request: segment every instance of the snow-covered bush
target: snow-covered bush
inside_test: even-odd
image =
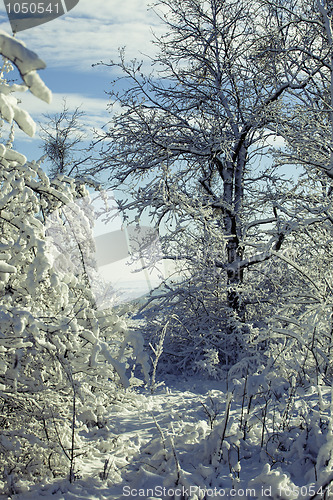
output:
[[[170,372],[200,373],[205,377],[224,378],[230,367],[246,356],[257,356],[260,346],[254,342],[258,335],[258,328],[251,322],[241,320],[238,313],[228,306],[227,299],[228,290],[225,280],[225,276],[217,268],[201,265],[199,258],[195,264],[181,280],[164,284],[159,291],[155,291],[147,307],[142,310],[141,314],[142,318],[141,325],[142,332],[148,343],[153,345],[158,344],[161,334],[165,336],[163,344],[163,351],[159,361],[159,370]]]
[[[57,249],[50,229],[55,219],[53,236],[59,227],[68,225],[65,207],[75,207],[77,220],[84,219],[86,229],[91,232],[92,228],[80,200],[89,196],[83,184],[66,177],[58,177],[50,181],[39,164],[27,161],[23,155],[11,149],[11,144],[0,145],[1,162],[0,175],[0,349],[1,353],[0,386],[1,417],[0,422],[0,464],[2,479],[1,488],[12,493],[18,492],[22,480],[37,481],[43,478],[65,475],[74,480],[78,471],[75,462],[77,455],[90,451],[80,448],[80,431],[102,425],[104,409],[123,387],[130,387],[129,370],[130,357],[135,358],[147,370],[140,337],[128,332],[125,322],[109,309],[97,310],[85,270],[85,258],[90,258],[88,246],[92,238],[86,237],[86,248],[79,247],[82,267],[74,260],[71,267],[66,259],[63,266],[59,265]],[[0,110],[2,117],[10,122],[14,120],[23,130],[32,135],[35,127],[29,115],[19,108],[12,92],[29,88],[38,97],[49,100],[51,94],[34,71],[44,66],[37,56],[11,37],[0,34],[0,52],[16,64],[26,85],[9,85],[3,78],[0,89]],[[78,223],[77,234],[83,229]]]

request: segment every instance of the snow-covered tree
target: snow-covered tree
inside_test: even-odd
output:
[[[104,409],[121,388],[130,386],[129,356],[138,359],[147,375],[148,367],[140,336],[127,331],[126,323],[110,309],[97,310],[88,282],[85,264],[91,257],[92,225],[89,216],[89,204],[79,202],[90,195],[83,184],[68,177],[58,176],[51,181],[37,162],[28,162],[23,155],[13,150],[10,141],[0,145],[1,164],[0,173],[1,192],[0,197],[0,346],[1,354],[0,387],[1,412],[0,463],[3,490],[12,493],[19,491],[21,479],[40,480],[46,476],[66,475],[72,482],[76,475],[75,458],[80,451],[79,426],[102,426]],[[19,107],[13,92],[30,89],[37,97],[50,101],[51,94],[35,71],[44,67],[44,63],[20,42],[1,32],[0,37],[0,51],[6,59],[1,77],[0,112],[3,118],[10,122],[14,121],[31,136],[34,131],[34,123],[28,114]],[[60,254],[61,229],[66,236],[66,227],[76,221],[75,235],[80,249],[66,261],[65,251]],[[9,66],[8,59],[18,67],[24,82],[20,85],[10,85],[5,79],[4,71]],[[81,241],[79,237],[83,231],[88,232]]]
[[[316,370],[317,376],[331,372],[331,332],[332,328],[331,281],[331,247],[333,215],[332,211],[333,107],[333,67],[332,50],[333,46],[332,7],[329,2],[319,1],[307,3],[300,9],[293,9],[292,18],[294,24],[300,23],[312,27],[312,36],[299,54],[299,63],[302,67],[302,74],[310,76],[306,88],[296,90],[291,93],[289,102],[285,102],[281,109],[279,122],[277,126],[278,133],[284,140],[283,147],[275,151],[275,164],[302,167],[302,173],[298,180],[298,195],[293,208],[293,234],[289,241],[287,254],[280,261],[290,278],[289,282],[285,282],[280,294],[280,312],[275,320],[273,315],[273,327],[281,337],[285,336],[284,349],[288,356],[292,350],[286,350],[286,343],[302,353],[308,368],[313,363],[312,369]],[[313,75],[309,69],[309,61],[321,63],[320,70]],[[293,367],[296,372],[305,376],[305,369]],[[286,10],[288,6],[281,5],[282,12]],[[288,209],[291,214],[291,198]]]
[[[227,314],[238,314],[240,321],[244,320],[244,305],[242,299],[247,270],[269,259],[280,250],[288,234],[294,227],[294,208],[290,210],[291,199],[296,199],[292,189],[277,170],[263,160],[279,124],[281,109],[290,97],[304,89],[322,69],[321,53],[326,47],[319,47],[317,59],[303,57],[316,33],[316,28],[299,17],[295,23],[294,11],[300,9],[304,3],[284,2],[283,8],[271,1],[227,1],[165,0],[158,3],[156,7],[167,32],[154,40],[159,53],[150,60],[155,70],[150,75],[140,61],[126,62],[122,51],[119,63],[109,64],[122,73],[110,95],[115,108],[108,132],[99,138],[103,145],[101,161],[95,168],[95,172],[108,172],[113,188],[121,193],[120,207],[125,213],[135,209],[137,221],[148,215],[159,230],[165,258],[183,262],[185,275],[218,276]],[[216,290],[208,285],[207,290],[214,296]],[[311,9],[306,3],[302,10]]]
[[[42,148],[44,155],[44,161],[48,168],[49,177],[53,177],[57,174],[65,174],[71,176],[78,175],[80,171],[89,163],[90,157],[88,153],[83,151],[83,143],[86,136],[83,131],[82,122],[84,114],[78,107],[72,113],[69,109],[64,99],[62,111],[53,116],[47,115],[44,117],[49,121],[40,124],[41,131],[40,135],[43,141]]]
[[[296,10],[293,14],[293,23],[301,22],[314,27],[314,33],[308,44],[301,53],[303,59],[320,62],[321,66],[319,71],[312,75],[306,66],[302,66],[302,72],[308,74],[310,78],[307,87],[294,93],[287,106],[282,110],[278,129],[279,135],[285,139],[285,149],[279,154],[278,162],[300,165],[315,172],[329,183],[333,176],[332,158],[333,124],[333,61],[332,57],[333,41],[332,8],[329,2],[319,0],[313,3],[313,8],[304,12]]]

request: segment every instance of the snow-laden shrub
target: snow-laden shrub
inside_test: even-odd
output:
[[[263,468],[262,473],[251,481],[248,486],[258,489],[258,485],[263,485],[262,498],[269,495],[273,499],[300,498],[296,495],[306,496],[306,492],[319,490],[323,484],[328,485],[332,474],[331,441],[332,406],[330,404],[330,390],[322,380],[313,380],[313,385],[301,386],[296,372],[292,373],[288,370],[279,370],[277,359],[267,357],[266,364],[258,367],[257,373],[252,372],[245,359],[233,366],[229,372],[228,388],[232,391],[234,401],[238,408],[236,420],[240,423],[238,429],[241,434],[240,445],[240,456],[245,460],[257,453]]]
[[[316,493],[322,486],[323,495],[332,477],[331,440],[331,428],[332,410],[329,403],[331,396],[329,387],[332,383],[332,277],[331,225],[324,221],[309,230],[300,231],[294,235],[290,245],[278,258],[278,262],[268,265],[265,273],[274,283],[275,291],[273,297],[279,293],[274,311],[270,311],[270,305],[265,317],[268,328],[259,330],[258,341],[264,346],[265,364],[256,374],[237,364],[229,373],[229,378],[239,385],[239,401],[244,401],[244,430],[250,439],[257,423],[261,421],[262,435],[262,462],[268,462],[269,467],[258,480],[275,489],[272,498],[278,498],[279,482],[287,471],[291,472],[290,485],[285,485],[283,498],[291,498],[298,491],[293,482],[304,486],[303,491]],[[254,393],[249,389],[254,377],[261,378],[261,384]],[[273,471],[279,463],[281,474]],[[261,313],[266,309],[261,304]],[[278,264],[281,270],[278,274]]]
[[[232,310],[227,304],[227,288],[222,276],[217,269],[201,268],[196,272],[192,268],[193,274],[189,277],[185,276],[180,282],[167,283],[154,293],[149,305],[142,311],[141,330],[148,344],[156,345],[163,334],[163,351],[159,361],[159,371],[189,373],[200,373],[204,376],[216,378],[224,377],[230,367],[246,355],[253,351],[253,340],[258,336],[258,331],[252,324],[242,321],[236,311]],[[254,351],[260,349],[256,344]]]
[[[1,163],[0,174],[0,345],[1,356],[0,377],[0,467],[3,489],[13,493],[19,490],[19,480],[37,481],[47,477],[65,475],[74,480],[78,472],[75,463],[77,456],[89,451],[81,448],[80,430],[103,426],[105,408],[123,388],[129,387],[131,357],[141,364],[147,374],[147,361],[142,349],[143,343],[140,336],[128,332],[126,325],[111,309],[98,310],[89,283],[85,260],[90,254],[91,234],[84,237],[85,247],[80,246],[81,268],[74,259],[72,268],[67,260],[59,267],[56,245],[50,236],[50,221],[57,220],[58,226],[53,226],[55,230],[68,224],[65,206],[76,207],[76,216],[87,221],[85,227],[90,233],[92,228],[84,208],[80,206],[80,199],[89,195],[83,184],[66,177],[58,177],[51,181],[36,162],[28,163],[23,155],[12,150],[8,144],[0,146]],[[35,72],[44,64],[19,42],[5,35],[0,35],[0,50],[17,64],[25,83],[36,96],[49,100],[50,94]],[[18,108],[16,99],[10,94],[16,90],[25,90],[26,86],[9,85],[4,81],[0,89],[0,112],[5,120],[16,121],[21,128],[30,134],[34,128],[29,115]],[[77,223],[76,234],[83,229]]]
[[[263,472],[254,479],[249,482],[249,488],[255,488],[258,493],[257,500],[263,500],[269,498],[272,500],[295,500],[300,497],[294,483],[290,479],[289,473],[285,473],[279,468],[272,470],[271,469],[268,463],[263,467]]]

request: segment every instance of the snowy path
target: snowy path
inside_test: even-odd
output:
[[[303,460],[304,434],[301,427],[290,427],[297,443],[293,445],[289,430],[280,436],[285,445],[284,459],[276,447],[276,439],[267,439],[269,449],[261,444],[263,424],[259,407],[248,422],[251,429],[245,442],[240,429],[241,402],[231,401],[230,412],[225,410],[228,406],[225,388],[221,382],[169,378],[166,387],[161,387],[152,395],[146,392],[130,392],[116,402],[111,403],[107,421],[103,427],[89,432],[90,455],[80,458],[76,465],[81,477],[71,485],[68,481],[55,479],[52,484],[40,485],[28,492],[12,496],[16,500],[122,500],[143,498],[147,500],[219,500],[223,499],[250,500],[307,500],[309,495],[298,496],[290,493],[290,488],[297,488],[300,484],[306,493],[312,480],[313,467],[310,462]],[[312,387],[305,393],[301,388],[295,408],[307,402],[313,409],[314,419],[318,414],[316,388]],[[325,444],[319,431],[309,444],[308,454],[315,456],[320,446]],[[281,406],[275,407],[273,418],[275,422],[284,415],[285,402],[281,401]],[[191,492],[183,495],[167,493],[179,487]],[[101,477],[106,459],[109,466],[107,478]],[[325,391],[326,409],[329,408],[329,387]],[[273,463],[268,461],[272,455],[283,458]],[[208,416],[216,417],[211,428]],[[289,472],[293,474],[294,484],[291,480]],[[272,431],[266,426],[266,434]]]
[[[171,428],[175,433],[186,424],[194,427],[198,421],[208,421],[202,405],[206,400],[208,391],[214,396],[224,400],[223,394],[217,388],[222,384],[217,382],[185,381],[178,381],[174,387],[172,381],[165,387],[159,388],[155,394],[135,394],[125,397],[123,401],[113,405],[107,424],[107,433],[105,428],[94,431],[94,439],[96,443],[94,456],[83,460],[84,466],[80,472],[83,477],[70,486],[67,481],[61,480],[38,488],[28,493],[13,496],[16,500],[31,499],[69,500],[74,499],[119,500],[123,498],[135,498],[127,494],[123,496],[123,487],[131,483],[131,487],[139,488],[146,478],[142,472],[138,473],[138,468],[145,463],[141,450],[156,438],[160,441],[160,449],[163,449],[161,433],[168,434]],[[101,480],[100,476],[107,458],[111,466],[107,480]],[[164,482],[161,476],[160,485]]]
[[[114,427],[119,432],[119,451],[115,453],[115,462],[118,472],[122,472],[122,480],[115,486],[110,488],[108,499],[117,500],[128,498],[130,496],[123,496],[123,487],[129,484],[136,489],[147,487],[147,477],[141,473],[141,478],[138,473],[138,466],[147,463],[142,455],[142,450],[148,443],[157,439],[160,443],[160,449],[163,450],[163,440],[161,430],[164,436],[170,433],[170,427],[174,434],[183,427],[185,423],[193,428],[198,421],[207,420],[202,404],[206,399],[206,388],[202,385],[198,391],[196,385],[201,385],[199,380],[199,384],[194,382],[183,382],[181,387],[169,387],[152,395],[145,396],[141,406],[124,415],[114,414],[112,416]],[[124,460],[123,449],[130,450],[127,456],[127,462],[121,471],[122,464]],[[215,394],[224,400],[224,396],[218,391],[214,391]],[[149,465],[144,468],[152,471],[154,467]],[[156,475],[151,480],[156,487]],[[160,477],[159,483],[161,487],[164,479]],[[209,390],[212,392],[211,382]],[[216,383],[212,385],[221,385]]]

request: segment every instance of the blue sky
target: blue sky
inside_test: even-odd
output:
[[[104,92],[110,89],[110,81],[116,76],[110,68],[91,66],[101,61],[108,62],[112,59],[117,60],[119,47],[126,47],[126,55],[129,60],[134,58],[143,59],[142,53],[151,54],[153,50],[151,28],[155,31],[161,30],[158,18],[149,8],[145,0],[80,0],[78,4],[67,14],[48,23],[18,33],[17,38],[25,43],[29,49],[34,51],[47,63],[47,68],[39,73],[54,95],[50,105],[37,100],[27,93],[22,98],[22,107],[28,111],[36,121],[43,119],[42,115],[46,113],[51,115],[61,111],[64,96],[70,109],[78,106],[86,113],[85,122],[86,127],[102,127],[108,120],[107,106],[108,97]],[[16,143],[16,148],[31,159],[35,159],[38,154],[38,138],[30,139],[18,131]],[[10,34],[12,33],[3,2],[0,2],[0,28]]]

